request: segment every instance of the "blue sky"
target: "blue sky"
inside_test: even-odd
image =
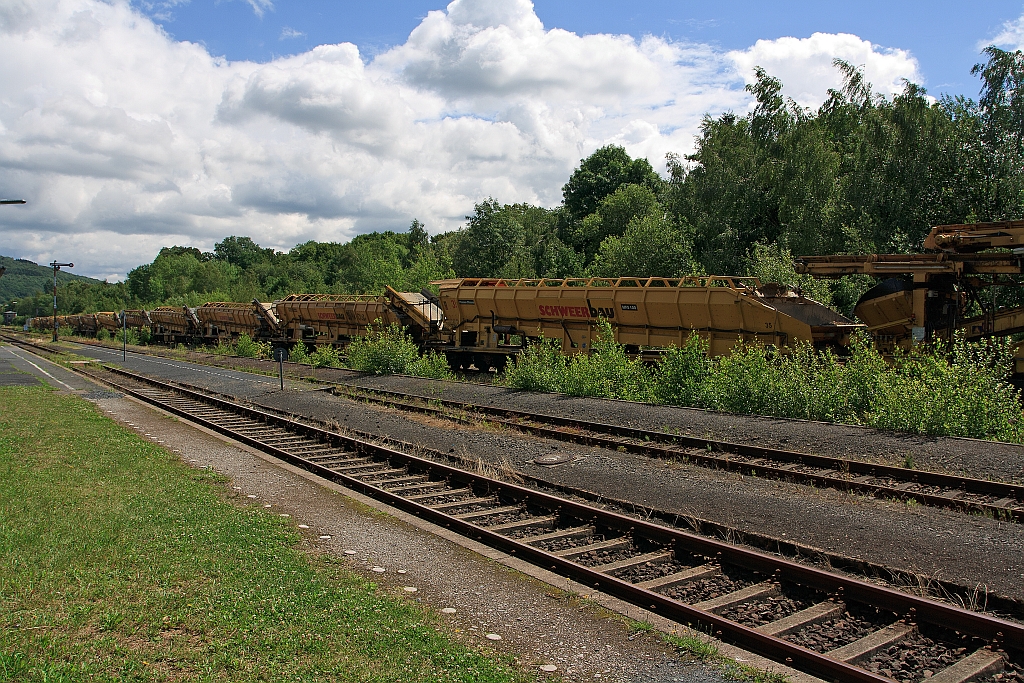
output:
[[[535,11],[547,28],[560,28],[582,34],[626,33],[638,38],[648,34],[675,40],[709,43],[725,50],[741,50],[761,39],[774,39],[786,36],[805,38],[815,32],[852,33],[879,46],[909,50],[919,62],[925,83],[931,94],[949,93],[977,97],[977,80],[970,76],[970,67],[979,60],[978,44],[999,34],[1004,23],[1018,19],[1024,6],[1019,0],[988,0],[968,3],[962,0],[826,2],[817,1],[766,2],[762,1],[687,2],[659,0],[535,0]],[[348,0],[271,0],[187,0],[173,4],[135,1],[138,6],[152,16],[176,39],[202,42],[214,55],[264,62],[278,56],[298,53],[324,43],[352,42],[368,57],[402,43],[430,10],[444,9],[445,2],[414,0],[368,2]]]
[[[968,73],[988,40],[1010,49],[1024,47],[1024,0],[981,2],[672,2],[653,0],[479,0],[374,2],[341,0],[0,0],[0,196],[26,198],[29,203],[0,214],[0,253],[39,262],[74,260],[80,274],[118,279],[169,245],[189,245],[208,250],[228,235],[248,235],[265,247],[285,250],[309,240],[342,242],[372,230],[404,230],[417,218],[433,233],[458,229],[482,199],[557,207],[563,184],[582,159],[603,145],[617,144],[664,172],[666,155],[691,153],[704,116],[748,112],[753,101],[744,88],[759,65],[784,83],[784,95],[813,110],[842,82],[832,60],[861,64],[866,78],[882,96],[898,94],[908,78],[931,92],[977,96],[978,82]]]

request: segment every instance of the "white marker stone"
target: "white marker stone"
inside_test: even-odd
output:
[[[357,553],[357,551],[353,550],[345,550],[344,553],[346,555],[356,555]]]
[[[270,504],[266,504],[262,507],[267,508],[269,508],[273,506]]]
[[[280,516],[285,518],[290,517],[290,515],[286,513],[280,513]]]
[[[418,588],[410,586],[406,586],[402,588],[404,591],[409,593],[413,593],[417,592]]]
[[[252,494],[248,494],[246,498],[253,499],[257,498],[257,496]]]
[[[399,574],[406,574],[408,570],[400,569],[396,571]]]
[[[299,523],[298,528],[303,529],[308,529],[311,528],[307,525],[303,524],[300,524]]]
[[[328,535],[321,535],[320,537],[319,535],[319,540],[330,540],[332,536]]]
[[[387,570],[383,567],[377,566],[375,566],[370,570],[376,573],[383,573]]]
[[[545,665],[540,665],[539,669],[544,672],[548,672],[549,673],[557,671],[557,666],[553,664],[543,664]]]
[[[495,633],[489,633],[484,636],[489,640],[495,641],[499,641],[503,638],[501,636]]]
[[[456,612],[456,608],[446,607],[440,610],[442,613],[447,614],[455,614]]]

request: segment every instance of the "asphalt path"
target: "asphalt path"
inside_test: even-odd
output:
[[[0,380],[0,385],[33,385],[41,382],[61,391],[86,391],[95,389],[96,385],[63,367],[13,346],[5,345],[0,347],[0,375],[13,377],[14,379],[6,381]],[[28,380],[22,380],[20,376],[26,376]]]
[[[215,378],[219,391],[243,398],[253,398],[280,390],[279,378],[212,367],[188,362],[149,356],[129,351],[125,357],[122,351],[89,345],[74,344],[73,353],[134,372],[189,384],[207,386],[210,380]],[[285,379],[285,389],[295,390],[310,389],[310,384],[306,382],[297,382]],[[267,370],[276,370],[276,364],[267,363]]]

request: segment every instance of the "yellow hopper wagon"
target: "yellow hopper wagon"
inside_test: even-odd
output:
[[[467,278],[439,281],[439,303],[445,319],[439,349],[444,351],[453,367],[500,368],[529,341],[542,337],[554,340],[565,354],[586,353],[591,349],[600,319],[608,320],[617,341],[634,354],[655,356],[659,349],[681,345],[694,332],[708,341],[711,356],[728,355],[738,342],[763,344],[782,348],[802,341],[821,346],[845,347],[853,330],[864,327],[780,284],[763,286],[756,278],[714,277],[664,278],[495,279]]]

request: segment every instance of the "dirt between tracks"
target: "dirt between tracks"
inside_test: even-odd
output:
[[[525,436],[517,432],[459,427],[447,422],[353,401],[317,391],[290,392],[266,394],[250,401],[262,406],[337,423],[342,427],[381,435],[480,460],[491,465],[518,470],[544,481],[589,491],[608,498],[632,501],[638,506],[712,521],[737,529],[801,543],[832,553],[968,586],[977,586],[1019,600],[1024,600],[1024,526],[951,511],[867,498],[836,491],[741,475],[596,448],[589,448]],[[555,451],[570,455],[571,461],[554,468],[536,466],[532,459]]]

